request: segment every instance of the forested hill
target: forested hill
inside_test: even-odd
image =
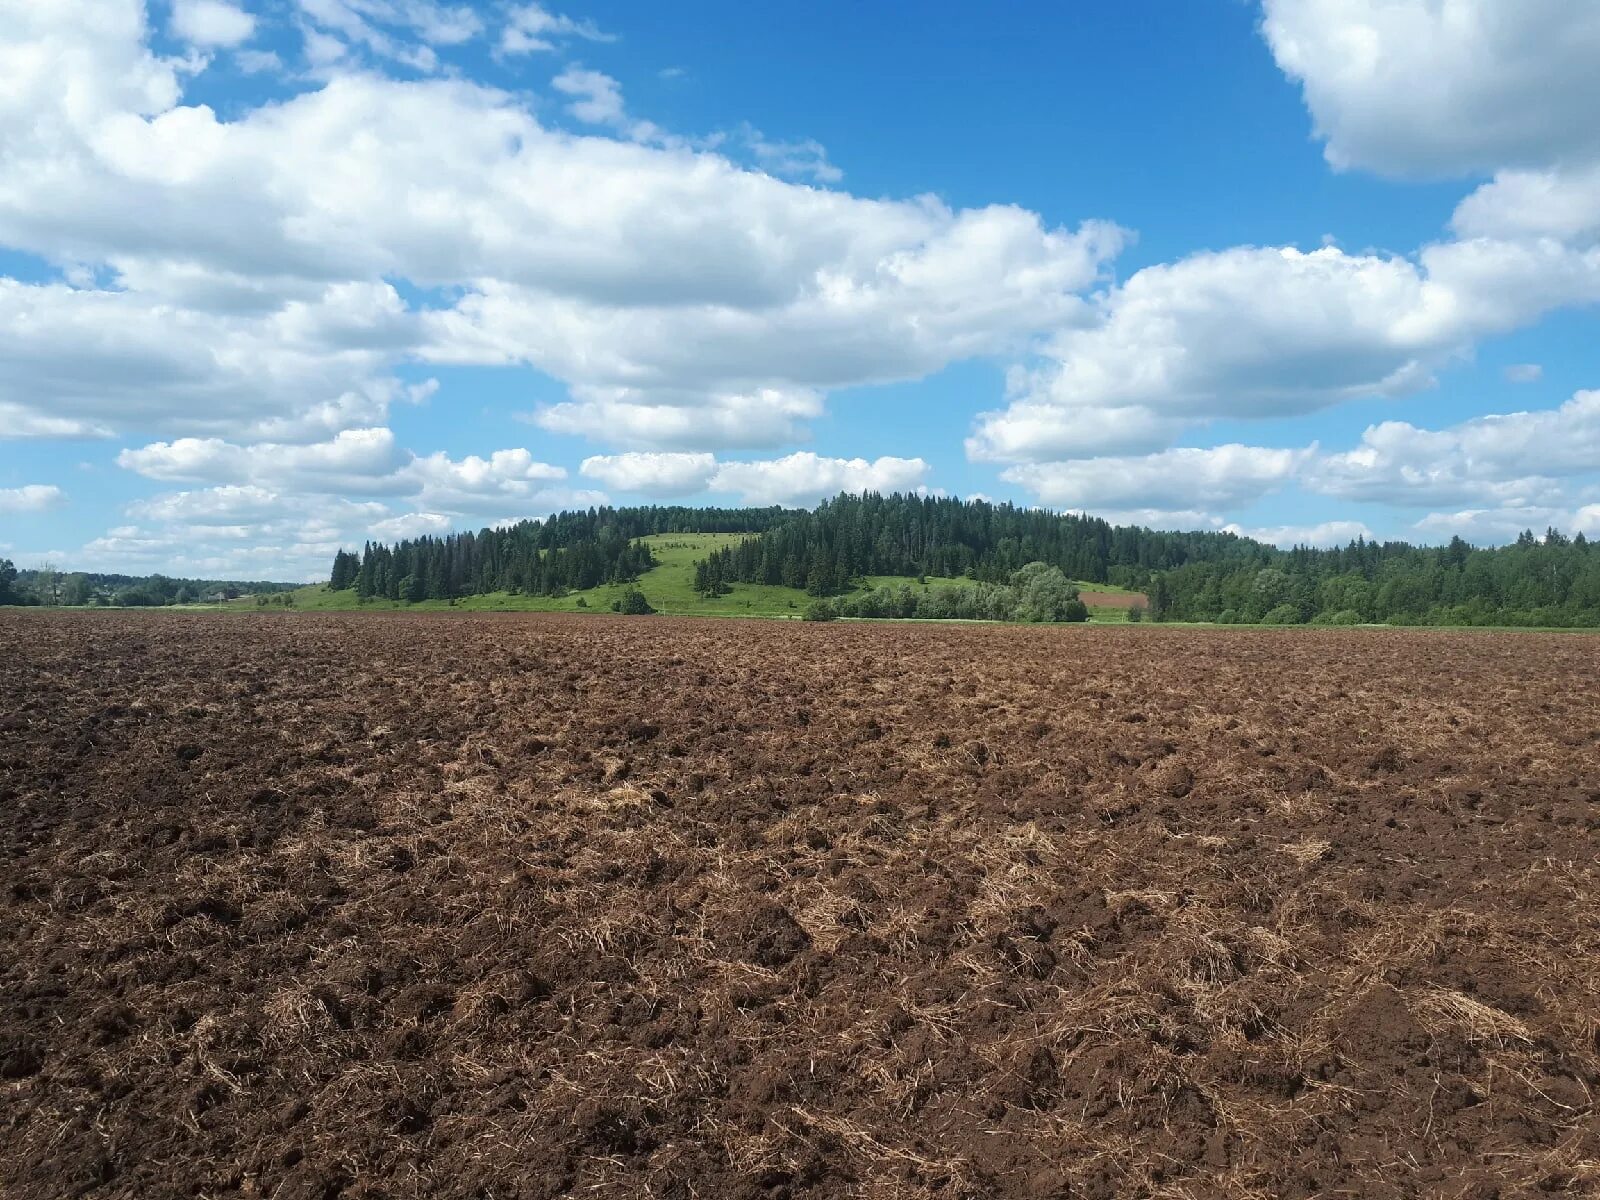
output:
[[[843,496],[708,559],[705,586],[728,582],[781,583],[824,596],[846,591],[860,575],[961,575],[997,583],[1027,562],[1044,561],[1077,580],[1109,583],[1148,591],[1155,620],[1293,623],[1500,624],[1561,626],[1600,625],[1600,545],[1550,529],[1541,540],[1527,531],[1511,546],[1478,549],[1457,538],[1444,547],[1358,540],[1343,548],[1285,550],[1226,533],[1167,533],[1110,524],[1098,518],[975,502],[905,496]]]
[[[500,592],[548,595],[634,579],[654,564],[649,549],[637,539],[662,533],[760,533],[799,514],[779,507],[728,509],[674,506],[592,508],[475,532],[402,540],[391,545],[368,543],[360,555],[342,551],[335,558],[329,585],[335,590],[354,588],[360,596],[416,601]]]
[[[772,508],[727,509],[668,506],[594,509],[472,533],[368,545],[360,555],[341,552],[334,564],[331,586],[369,596],[409,600],[440,599],[502,591],[546,595],[636,579],[655,563],[643,536],[678,533],[746,533],[751,536],[710,556],[697,576],[708,591],[736,583],[778,584],[825,596],[847,591],[863,576],[945,576],[999,583],[1032,561],[1055,566],[1072,579],[1147,590],[1153,619],[1221,622],[1600,625],[1600,545],[1551,530],[1541,539],[1527,532],[1512,546],[1477,549],[1458,539],[1439,547],[1361,541],[1336,549],[1280,549],[1224,532],[1157,532],[1093,518],[984,502],[903,495],[845,494],[807,511]]]
[[[755,582],[803,588],[818,596],[845,591],[853,579],[866,575],[967,577],[986,582],[1001,582],[1029,562],[1044,562],[1081,581],[1142,588],[1155,573],[1196,561],[1252,562],[1271,550],[1234,534],[1211,532],[1158,532],[1134,526],[1114,526],[1099,518],[976,501],[908,495],[842,494],[809,513],[798,513],[752,540],[714,556],[711,572],[726,582]]]
[[[781,583],[826,595],[840,592],[860,575],[935,575],[1001,582],[1027,563],[1043,560],[1079,580],[1141,585],[1155,572],[1203,559],[1253,561],[1267,548],[1227,533],[1165,533],[1112,525],[1100,519],[943,498],[843,494],[811,511],[776,508],[696,508],[677,506],[590,509],[473,533],[403,540],[392,545],[368,544],[360,554],[339,553],[329,582],[336,591],[354,587],[360,595],[414,600],[447,598],[503,591],[545,595],[635,579],[654,564],[648,547],[637,540],[658,533],[747,533],[752,536],[724,557],[730,581]]]

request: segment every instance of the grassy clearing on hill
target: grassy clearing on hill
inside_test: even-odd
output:
[[[772,585],[734,584],[729,594],[714,598],[701,597],[694,590],[694,564],[712,551],[743,540],[746,534],[698,534],[676,533],[646,537],[659,564],[640,578],[639,587],[656,610],[669,615],[748,617],[799,617],[811,599],[803,590]],[[292,592],[295,609],[314,611],[342,611],[394,609],[474,611],[607,612],[626,587],[605,585],[557,597],[535,596],[500,592],[462,598],[453,604],[436,600],[412,604],[383,600],[359,601],[353,590],[333,592],[324,585],[313,585]],[[869,576],[863,581],[868,587],[910,585],[914,587],[943,588],[966,585],[967,579],[928,577],[925,585],[907,577]],[[1090,606],[1091,621],[1121,624],[1127,620],[1124,609]],[[1106,585],[1080,584],[1083,589],[1116,594],[1126,591]],[[255,597],[242,597],[228,607],[249,609],[257,606]]]

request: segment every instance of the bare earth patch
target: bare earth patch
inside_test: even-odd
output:
[[[1373,632],[813,625],[546,616],[41,614],[0,613],[0,1196],[317,1197],[1497,1197],[1595,1194],[1600,1178],[1600,709],[1593,692],[1600,643],[1580,637]]]

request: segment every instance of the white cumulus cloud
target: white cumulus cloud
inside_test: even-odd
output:
[[[1045,505],[1093,512],[1144,510],[1171,512],[1202,512],[1248,504],[1288,483],[1314,453],[1316,449],[1280,449],[1230,444],[1205,449],[1179,448],[1143,456],[1100,457],[1074,461],[1019,464],[1005,469],[1000,477],[1029,491]]]
[[[66,502],[66,493],[56,485],[31,484],[13,488],[0,488],[0,513],[9,514],[39,513],[60,506]]]
[[[370,527],[370,532],[381,539],[392,540],[413,538],[426,535],[440,536],[450,532],[454,523],[452,518],[446,514],[427,512],[412,512],[374,522]]]
[[[1146,449],[1172,441],[1185,426],[1220,418],[1265,418],[1306,413],[1363,397],[1398,397],[1432,385],[1441,366],[1466,358],[1478,338],[1520,327],[1558,306],[1600,300],[1600,251],[1576,251],[1554,244],[1476,240],[1427,246],[1415,260],[1369,254],[1353,255],[1331,246],[1307,253],[1291,248],[1237,248],[1143,269],[1101,298],[1098,322],[1059,334],[1045,348],[1046,366],[1013,373],[1009,407],[980,415],[967,451],[974,460],[1024,461],[1086,456],[1107,448]]]
[[[178,38],[204,48],[235,47],[251,39],[256,29],[256,18],[240,7],[225,0],[174,0],[171,16],[171,30]]]
[[[714,454],[703,452],[627,452],[620,454],[587,457],[581,464],[580,473],[618,491],[640,493],[660,497],[677,497],[704,491],[718,468]]]
[[[1519,506],[1465,509],[1452,512],[1434,512],[1418,520],[1413,527],[1421,536],[1433,541],[1442,541],[1454,535],[1470,542],[1488,545],[1512,542],[1524,531],[1531,531],[1540,538],[1551,527],[1569,536],[1582,532],[1588,538],[1600,537],[1600,502],[1575,506]]]
[[[1440,430],[1423,429],[1407,422],[1391,421],[1368,427],[1356,448],[1319,459],[1306,472],[1306,486],[1330,496],[1399,505],[1478,504],[1491,500],[1504,507],[1556,503],[1567,494],[1569,478],[1600,473],[1600,391],[1582,391],[1557,408],[1477,417]]]
[[[588,426],[604,408],[610,444],[643,448],[691,442],[700,421],[726,445],[802,435],[797,412],[775,422],[759,409],[769,394],[814,396],[832,388],[920,377],[966,357],[1013,352],[1078,314],[1125,235],[1104,221],[1058,229],[1011,205],[956,211],[929,197],[887,201],[792,184],[716,153],[613,137],[577,137],[542,125],[518,97],[459,79],[393,79],[344,61],[357,50],[383,60],[473,37],[470,7],[383,0],[297,0],[307,33],[329,40],[321,85],[229,116],[182,99],[187,77],[153,51],[138,0],[0,1],[8,36],[0,46],[0,127],[8,168],[0,182],[0,243],[87,271],[88,288],[11,284],[1,333],[32,323],[28,348],[0,345],[0,402],[59,420],[180,435],[262,436],[247,427],[264,413],[281,422],[349,396],[372,397],[365,415],[347,414],[345,426],[383,419],[397,365],[409,360],[536,367],[570,386],[575,408],[551,407],[552,425]],[[523,5],[518,27],[587,36],[580,25]],[[404,303],[387,280],[404,280],[437,299]],[[326,436],[322,423],[292,436]]]
[[[433,511],[458,514],[502,512],[511,507],[539,513],[568,504],[580,507],[605,500],[601,493],[565,489],[566,469],[536,460],[526,448],[512,448],[455,459],[440,451],[421,457],[401,447],[389,428],[345,429],[326,442],[238,444],[218,438],[184,438],[121,451],[118,465],[151,479],[243,486],[239,493],[225,493],[238,500],[267,491],[319,495],[405,497]]]
[[[1360,538],[1371,540],[1375,534],[1364,522],[1349,520],[1331,520],[1309,525],[1292,525],[1261,527],[1247,527],[1232,523],[1222,526],[1224,531],[1287,549],[1298,546],[1325,548],[1344,546]]]
[[[925,484],[931,466],[920,458],[880,457],[874,460],[821,457],[811,452],[798,452],[775,460],[721,463],[708,485],[712,491],[736,493],[749,505],[804,505],[841,492],[873,491],[883,493],[914,491]]]
[[[552,86],[558,91],[569,97],[568,111],[580,121],[591,124],[610,125],[622,122],[626,113],[618,80],[603,73],[574,65],[568,67],[553,79]]]
[[[1600,7],[1578,0],[1264,0],[1263,32],[1281,68],[1300,83],[1330,161],[1338,166],[1361,167],[1398,175],[1461,175],[1500,168],[1540,164],[1591,152],[1600,140],[1593,113],[1600,110]]]

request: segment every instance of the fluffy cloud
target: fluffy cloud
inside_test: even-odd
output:
[[[1043,503],[1057,507],[1101,512],[1140,510],[1193,513],[1248,504],[1288,483],[1314,453],[1314,449],[1277,449],[1231,444],[1207,449],[1182,448],[1144,456],[1106,457],[1074,461],[1020,464],[1003,470],[1002,478],[1028,490]]]
[[[662,497],[684,496],[705,490],[717,469],[716,457],[709,453],[629,452],[617,455],[591,456],[582,462],[579,472],[616,490]]]
[[[357,545],[393,515],[386,504],[274,490],[256,485],[230,485],[165,493],[131,503],[125,511],[134,523],[118,526],[71,554],[73,564],[83,569],[145,574],[151,572],[219,578],[303,580],[325,579],[332,554],[342,546]]]
[[[1600,537],[1600,502],[1576,506],[1522,506],[1468,509],[1452,512],[1431,513],[1416,522],[1413,528],[1423,537],[1439,542],[1455,535],[1479,544],[1498,544],[1513,541],[1524,531],[1530,530],[1541,537],[1547,528],[1553,527],[1570,536],[1580,532],[1589,538]]]
[[[881,457],[874,460],[824,457],[805,451],[772,460],[719,462],[711,453],[632,452],[586,458],[580,467],[581,473],[617,490],[664,498],[687,496],[705,491],[737,493],[745,504],[806,505],[840,492],[928,491],[926,480],[930,466],[920,458]]]
[[[874,491],[883,493],[912,491],[923,487],[931,467],[921,458],[880,457],[874,460],[819,457],[811,452],[799,452],[776,460],[723,463],[707,484],[712,491],[738,493],[745,505],[795,505],[811,503],[840,492]]]
[[[705,447],[716,449],[774,447],[805,437],[804,421],[822,414],[822,395],[810,389],[759,388],[747,393],[682,393],[669,390],[645,394],[631,389],[575,388],[576,400],[550,405],[528,418],[547,431],[627,446],[672,448]]]
[[[1104,447],[1143,448],[1172,440],[1185,423],[1223,416],[1269,416],[1306,412],[1360,396],[1411,391],[1429,380],[1432,365],[1463,346],[1463,334],[1446,299],[1411,262],[1395,258],[1353,256],[1331,247],[1306,254],[1292,249],[1240,248],[1146,268],[1102,298],[1098,323],[1061,334],[1047,347],[1048,366],[1012,377],[1013,405],[981,417],[968,449],[978,458],[1035,461],[1091,454]]]
[[[1331,163],[1401,175],[1460,175],[1501,168],[1544,164],[1592,152],[1600,135],[1591,114],[1600,110],[1600,7],[1564,0],[1264,0],[1263,32],[1280,67],[1301,85]]]
[[[1548,238],[1577,243],[1591,241],[1600,235],[1600,163],[1592,162],[1582,165],[1569,165],[1543,170],[1514,170],[1498,172],[1493,181],[1477,189],[1456,208],[1451,225],[1462,237]]]
[[[59,263],[98,266],[116,290],[29,289],[9,298],[13,307],[51,310],[35,345],[59,361],[49,326],[68,342],[93,332],[75,374],[106,382],[155,374],[161,386],[108,398],[83,384],[36,399],[42,369],[0,380],[0,403],[120,428],[119,413],[156,432],[195,433],[235,412],[326,404],[346,394],[383,395],[394,363],[417,356],[441,362],[529,364],[573,386],[576,406],[610,403],[622,421],[638,415],[645,428],[611,424],[612,443],[651,444],[656,420],[672,407],[692,429],[701,395],[710,428],[761,422],[737,399],[919,377],[960,358],[1009,351],[1082,312],[1081,298],[1122,244],[1122,231],[1102,223],[1052,230],[1031,213],[1003,206],[956,212],[933,200],[881,201],[791,184],[713,154],[546,130],[514,96],[457,80],[392,81],[373,73],[333,73],[325,85],[225,121],[209,108],[180,104],[182,78],[150,49],[136,0],[66,0],[50,5],[0,0],[9,35],[0,51],[0,129],[9,165],[0,184],[0,241]],[[371,0],[300,0],[307,25],[384,54],[390,25],[442,43],[465,32],[450,7]],[[419,314],[386,294],[387,278],[462,297]],[[236,342],[210,360],[188,348]],[[561,410],[551,420],[581,422],[593,412]]]
[[[328,441],[308,444],[257,443],[245,446],[218,438],[187,438],[121,451],[118,465],[149,478],[170,481],[244,485],[229,498],[239,500],[268,491],[317,496],[339,495],[405,497],[429,509],[458,514],[502,512],[509,508],[540,512],[564,505],[584,506],[605,501],[602,493],[571,490],[558,486],[567,476],[565,469],[535,460],[526,448],[497,450],[487,457],[470,455],[456,461],[441,451],[422,457],[402,449],[388,428],[346,429]]]
[[[703,408],[706,426],[772,425],[767,405],[776,397],[786,412],[813,405],[816,391],[833,387],[920,377],[959,359],[1019,348],[1023,331],[1057,324],[1083,311],[1075,290],[1091,282],[1121,239],[1116,229],[1092,224],[1074,233],[1045,230],[1033,215],[1005,207],[955,213],[932,204],[875,206],[869,246],[839,244],[831,262],[802,263],[803,242],[821,240],[829,223],[845,236],[839,209],[864,203],[739,172],[737,187],[805,194],[821,224],[781,239],[784,262],[750,263],[749,273],[714,255],[672,265],[689,247],[665,246],[643,271],[663,275],[633,280],[631,304],[604,295],[555,297],[547,290],[486,281],[450,310],[427,315],[434,338],[424,355],[432,362],[529,363],[573,384],[578,408],[556,407],[547,427],[577,433],[586,408],[610,408],[603,420],[611,440],[638,445],[670,445],[679,422]],[[750,226],[732,218],[720,240],[725,251]],[[591,291],[604,285],[604,258],[586,280]],[[751,408],[731,422],[718,416]]]
[[[115,432],[105,425],[71,418],[56,417],[7,401],[0,401],[0,440],[40,438],[64,439],[108,438]]]
[[[225,303],[204,309],[173,304],[155,288],[150,292],[81,290],[62,285],[31,285],[0,277],[0,411],[14,412],[17,419],[0,424],[0,435],[90,436],[125,427],[245,436],[317,437],[359,421],[380,419],[404,389],[383,371],[395,350],[406,342],[412,319],[390,285],[349,283],[313,290],[266,313],[228,312]]]
[[[414,512],[375,522],[370,530],[379,538],[390,540],[413,538],[428,535],[439,536],[450,532],[453,522],[449,515],[429,512]]]
[[[1600,251],[1577,252],[1556,244],[1478,240],[1430,245],[1417,259],[1348,254],[1332,246],[1308,253],[1289,248],[1238,248],[1147,268],[1101,298],[1099,322],[1058,335],[1045,349],[1051,365],[1012,375],[1010,407],[981,415],[967,450],[975,460],[1033,461],[1168,444],[1188,424],[1226,416],[1259,418],[1304,413],[1361,397],[1401,395],[1432,384],[1436,368],[1467,353],[1485,335],[1515,328],[1558,306],[1600,300]]]
[[[1282,450],[1240,445],[1015,465],[1001,475],[1051,506],[1092,512],[1118,522],[1164,528],[1217,528],[1277,544],[1339,545],[1372,532],[1363,522],[1337,519],[1301,526],[1245,527],[1215,514],[1254,502],[1292,482],[1307,491],[1344,500],[1418,508],[1461,506],[1455,511],[1430,513],[1415,524],[1415,532],[1428,538],[1456,533],[1486,541],[1504,541],[1530,526],[1588,530],[1600,485],[1600,391],[1583,391],[1555,409],[1483,416],[1435,431],[1395,420],[1370,426],[1353,449],[1323,455],[1315,445],[1303,450]]]
[[[66,503],[66,494],[59,486],[31,484],[15,488],[0,488],[0,514],[39,513]]]
[[[1244,246],[1147,268],[1097,298],[1095,319],[1067,329],[1045,344],[1040,365],[1011,373],[1008,407],[980,414],[966,450],[973,460],[1040,464],[1168,447],[1188,428],[1221,418],[1262,418],[1303,413],[1364,397],[1403,395],[1431,385],[1441,367],[1467,358],[1481,339],[1526,326],[1556,308],[1600,302],[1600,170],[1591,165],[1600,137],[1581,96],[1600,97],[1600,77],[1591,68],[1600,40],[1600,13],[1549,0],[1511,6],[1482,0],[1266,0],[1263,30],[1281,66],[1301,83],[1334,162],[1400,172],[1502,172],[1458,207],[1453,224],[1458,238],[1426,246],[1413,257]]]
[[[471,6],[440,3],[435,0],[293,0],[304,23],[307,55],[314,65],[326,65],[348,56],[348,47],[358,47],[378,58],[391,60],[428,73],[440,67],[435,47],[455,46],[474,38],[482,31],[482,22]]]
[[[1403,505],[1470,504],[1487,500],[1513,507],[1559,503],[1567,488],[1562,479],[1600,472],[1600,391],[1579,392],[1557,409],[1478,417],[1442,430],[1426,430],[1405,422],[1388,421],[1368,428],[1356,449],[1322,458],[1307,471],[1306,486],[1330,496]]]
[[[748,122],[744,122],[735,130],[734,139],[748,149],[757,164],[764,170],[783,177],[813,179],[820,183],[837,183],[843,179],[843,172],[828,161],[826,149],[814,139],[783,141],[769,138]]]
[[[588,124],[611,125],[619,123],[624,119],[625,111],[620,86],[617,80],[603,73],[574,65],[568,67],[553,79],[552,86],[558,91],[571,98],[567,110],[577,119]]]
[[[1231,523],[1222,527],[1224,531],[1288,549],[1297,546],[1309,546],[1323,548],[1347,545],[1358,538],[1373,539],[1373,532],[1364,522],[1348,520],[1333,520],[1310,525],[1259,527],[1246,527]]]
[[[1264,32],[1280,62],[1298,81],[1335,162],[1397,173],[1498,172],[1456,209],[1453,236],[1409,257],[1247,246],[1149,268],[1106,288],[1107,266],[1126,236],[1109,223],[1057,229],[1015,206],[955,210],[933,198],[875,200],[779,179],[839,180],[821,147],[737,127],[718,144],[679,141],[628,115],[615,79],[570,67],[553,90],[598,137],[542,125],[523,98],[456,78],[388,79],[373,66],[396,62],[432,77],[447,49],[486,35],[502,56],[608,39],[596,26],[531,3],[494,7],[426,0],[288,0],[319,86],[224,115],[183,96],[202,55],[174,61],[154,52],[140,0],[0,0],[0,243],[51,262],[67,283],[0,280],[0,437],[138,436],[125,466],[195,488],[158,499],[106,554],[180,548],[187,530],[262,531],[304,547],[385,521],[457,520],[591,498],[522,450],[458,459],[403,450],[386,428],[402,363],[524,365],[555,377],[570,396],[528,415],[539,428],[600,443],[583,474],[622,490],[709,489],[792,503],[844,488],[920,486],[928,471],[921,459],[717,461],[710,452],[773,450],[803,440],[831,388],[917,378],[976,355],[1027,358],[1009,377],[1006,403],[980,415],[967,451],[1049,502],[1219,522],[1208,514],[1266,493],[1299,470],[1339,496],[1380,488],[1406,454],[1432,504],[1576,507],[1567,476],[1522,473],[1477,441],[1513,438],[1520,425],[1432,434],[1397,424],[1346,455],[1284,464],[1254,446],[1157,453],[1209,419],[1282,415],[1422,388],[1486,337],[1523,326],[1550,309],[1600,300],[1600,137],[1593,123],[1597,14],[1562,0],[1265,0]],[[230,0],[179,0],[170,28],[194,47],[242,44],[253,35]],[[342,494],[403,501],[415,512],[347,511],[310,534],[302,499]],[[255,516],[183,518],[181,506],[250,509]],[[1528,436],[1592,444],[1528,416]],[[1485,490],[1448,489],[1463,472]]]
[[[484,459],[439,462],[438,456],[414,460],[404,493],[380,500],[355,500],[257,484],[231,484],[164,493],[128,504],[125,514],[135,522],[115,528],[73,553],[72,561],[89,569],[198,574],[235,578],[324,579],[334,552],[372,538],[386,540],[430,534],[437,535],[490,523],[480,515],[496,502],[517,508],[519,517],[606,502],[603,493],[534,486],[545,474],[515,451]],[[463,508],[434,508],[434,500],[464,501]],[[396,513],[389,505],[399,499],[416,507]],[[432,483],[417,483],[425,475]]]
[[[405,489],[398,476],[408,460],[387,428],[343,430],[332,441],[303,445],[266,443],[246,446],[215,438],[184,438],[121,451],[117,464],[149,478],[170,481],[229,483],[243,481],[288,487],[317,494],[398,492]]]
[[[292,519],[315,517],[343,528],[363,526],[389,515],[385,505],[375,502],[360,502],[284,493],[256,485],[223,485],[218,487],[165,493],[129,503],[126,515],[150,523],[190,527],[238,527],[268,525]]]
[[[175,0],[171,15],[171,29],[176,37],[201,47],[234,47],[246,42],[254,35],[256,24],[254,16],[225,0]]]
[[[968,457],[974,461],[997,462],[1046,461],[1072,457],[1124,453],[1172,443],[1183,431],[1186,424],[1181,418],[1164,416],[1145,406],[1118,406],[1093,403],[1065,404],[1027,397],[1034,380],[1028,372],[1013,372],[1013,387],[1023,395],[1005,409],[979,413],[974,434],[965,443]]]
[[[336,551],[349,542],[345,531],[310,519],[297,525],[287,523],[258,527],[157,528],[119,527],[89,541],[70,555],[71,565],[77,569],[144,575],[157,572],[180,576],[249,580],[314,581],[327,578],[329,564]]]
[[[576,19],[551,12],[538,3],[525,3],[513,7],[508,16],[499,41],[499,52],[508,56],[556,50],[558,41],[575,38],[596,42],[609,42],[616,39],[602,31],[590,21]]]
[[[398,481],[426,507],[457,513],[501,513],[512,507],[533,514],[564,507],[580,508],[606,502],[605,494],[590,490],[573,490],[557,485],[567,477],[566,469],[535,461],[525,448],[496,451],[486,459],[474,455],[454,461],[440,451],[428,456],[415,458],[397,474]]]

